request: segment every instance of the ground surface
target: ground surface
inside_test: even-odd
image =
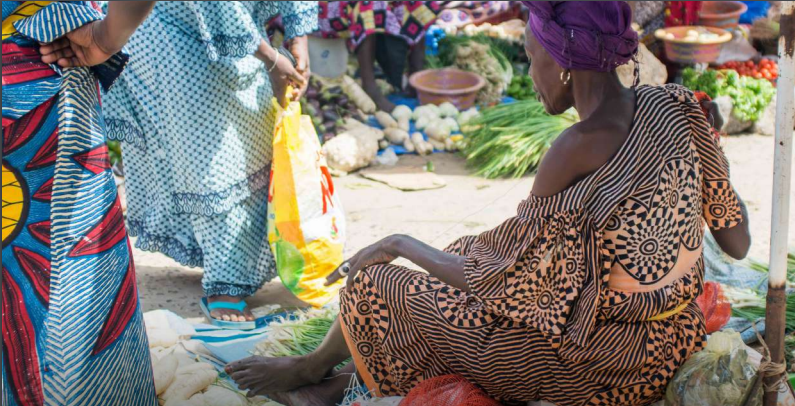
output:
[[[436,154],[426,159],[415,156],[401,158],[399,166],[421,166],[429,159],[434,162],[436,173],[446,180],[447,186],[441,189],[417,192],[402,192],[355,175],[334,179],[346,211],[348,240],[346,255],[350,255],[383,237],[397,233],[409,234],[441,249],[459,236],[479,233],[495,226],[514,213],[518,204],[530,191],[534,179],[530,176],[516,180],[488,180],[471,176],[465,167],[463,158],[449,154]],[[748,206],[752,231],[753,243],[750,256],[767,262],[770,234],[773,141],[771,137],[749,135],[724,138],[723,145],[731,164],[732,181]],[[162,255],[134,250],[139,288],[144,311],[162,308],[169,309],[185,317],[197,317],[202,314],[198,305],[201,295],[201,269],[183,267]],[[282,287],[277,280],[263,287],[250,301],[250,305],[257,306],[273,302],[285,305],[299,305]],[[791,210],[789,246],[795,247],[795,210]]]

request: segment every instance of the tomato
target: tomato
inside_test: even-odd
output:
[[[769,71],[765,70],[766,71],[762,73],[763,78],[768,79],[768,80],[772,79],[772,76]]]
[[[750,60],[745,62],[745,66],[749,68],[753,68],[755,65],[753,61]]]
[[[757,72],[753,74],[753,77],[757,79],[762,79],[763,77],[763,75],[761,73]]]
[[[771,62],[771,60],[767,58],[762,58],[760,61],[760,63],[766,63],[764,64]]]

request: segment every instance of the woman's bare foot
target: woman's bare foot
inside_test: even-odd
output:
[[[210,316],[215,319],[226,321],[237,322],[254,321],[255,319],[249,308],[247,306],[242,312],[234,309],[215,309],[210,312]],[[221,302],[238,303],[244,300],[244,298],[224,295],[219,295],[217,296],[211,296],[207,298],[208,304],[211,304],[215,302]]]
[[[395,108],[395,104],[389,101],[383,94],[375,82],[371,84],[363,82],[363,88],[368,95],[372,98],[376,105],[379,110],[389,113]]]
[[[322,381],[329,371],[321,369],[307,357],[282,357],[276,358],[253,356],[228,364],[224,370],[236,382],[241,390],[249,390],[250,396],[271,393],[291,391],[303,386],[316,384]]]

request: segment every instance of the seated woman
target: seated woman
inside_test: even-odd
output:
[[[391,112],[394,106],[379,89],[375,80],[375,64],[377,60],[388,81],[396,89],[402,90],[402,80],[407,60],[409,75],[424,68],[425,46],[424,37],[426,29],[434,22],[441,9],[438,1],[395,1],[391,2],[381,1],[358,2],[348,1],[321,1],[320,5],[319,24],[321,34],[327,38],[347,38],[350,49],[356,53],[359,65],[363,88],[374,101],[380,110]]]
[[[531,12],[525,47],[532,62],[530,73],[547,112],[557,115],[574,106],[582,120],[562,133],[543,160],[529,197],[518,206],[517,214],[489,232],[462,238],[442,252],[407,236],[390,236],[360,251],[329,277],[329,282],[348,276],[348,286],[341,294],[341,317],[318,350],[304,357],[284,358],[252,357],[230,365],[226,369],[241,387],[291,405],[326,405],[340,399],[353,368],[332,373],[332,367],[352,355],[356,372],[377,396],[405,395],[419,382],[439,375],[459,374],[483,388],[491,397],[510,405],[539,399],[559,405],[647,405],[659,400],[677,369],[705,344],[704,318],[694,300],[701,292],[704,273],[702,250],[705,223],[726,253],[741,259],[750,245],[747,215],[729,180],[728,165],[697,99],[681,86],[623,88],[614,69],[634,57],[638,35],[630,29],[631,15],[627,2],[527,2]],[[422,267],[427,273],[388,264],[400,256]]]

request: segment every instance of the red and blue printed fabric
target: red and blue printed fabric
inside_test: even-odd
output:
[[[16,32],[7,36],[4,28],[2,47],[3,134],[2,187],[3,202],[2,273],[3,405],[157,405],[147,341],[136,288],[135,272],[120,205],[108,159],[98,93],[99,85],[109,85],[122,69],[127,56],[119,55],[100,67],[63,69],[41,63],[38,42],[49,42],[103,15],[86,2],[56,3],[35,2],[39,10],[13,23]]]

